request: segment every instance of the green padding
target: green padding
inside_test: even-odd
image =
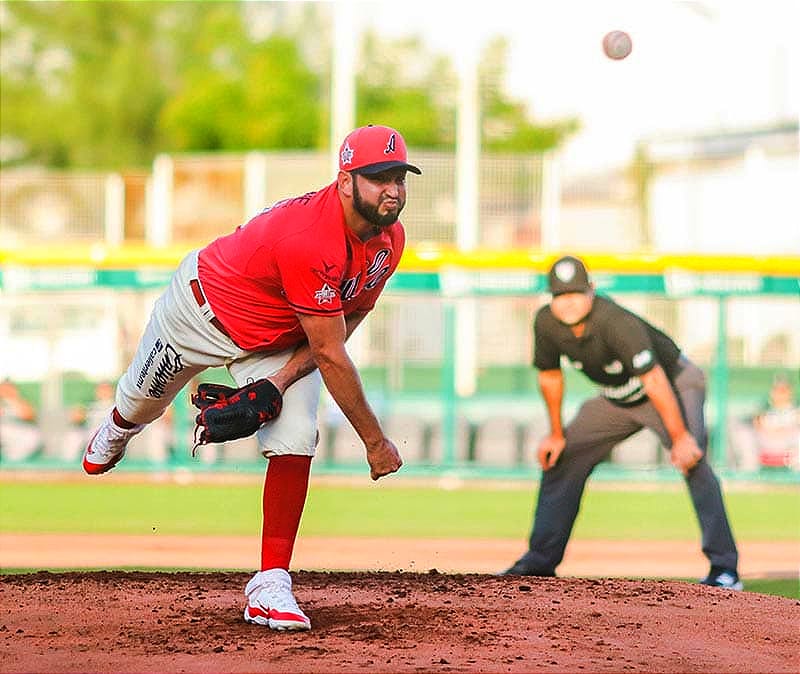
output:
[[[391,373],[388,367],[369,366],[358,369],[365,387],[371,391],[394,392],[405,395],[442,393],[442,368],[434,364],[405,364],[399,373]],[[528,393],[538,395],[536,372],[531,366],[491,366],[479,369],[478,382],[478,395],[499,396],[506,394]],[[728,392],[731,399],[740,403],[766,400],[773,378],[778,374],[786,374],[786,368],[776,367],[729,367]],[[65,373],[62,382],[63,400],[66,405],[74,404],[91,400],[96,382],[76,373]],[[581,374],[572,370],[564,370],[566,388],[572,397],[591,395],[595,390],[592,384]],[[41,402],[41,383],[32,381],[16,382],[23,395],[39,408]],[[212,368],[204,372],[198,379],[233,385],[233,381],[225,368]],[[402,385],[395,389],[391,385],[392,377]]]
[[[651,293],[670,297],[713,296],[794,295],[800,294],[800,276],[773,276],[754,273],[701,273],[682,271],[652,274],[594,274],[593,279],[599,290],[612,293]],[[464,296],[513,296],[546,293],[546,278],[544,273],[515,270],[484,270],[456,269],[427,272],[397,271],[387,283],[387,291],[395,293],[433,293],[451,297]],[[164,287],[170,280],[172,272],[164,269],[120,269],[7,267],[0,270],[0,288],[10,292],[75,290],[97,288],[111,288],[121,290],[144,290]]]

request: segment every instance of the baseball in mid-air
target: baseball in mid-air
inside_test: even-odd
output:
[[[615,30],[606,34],[603,40],[603,49],[607,57],[614,60],[621,60],[625,58],[631,53],[632,47],[632,41],[628,33],[620,30]]]

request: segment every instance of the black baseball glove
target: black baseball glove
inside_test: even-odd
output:
[[[282,395],[270,380],[263,378],[237,389],[214,383],[203,383],[198,385],[197,392],[191,396],[192,404],[201,411],[196,417],[195,446],[232,440],[247,437],[254,433],[265,423],[276,418],[280,414],[282,407]]]

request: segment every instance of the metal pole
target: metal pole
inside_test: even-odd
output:
[[[542,170],[541,231],[541,247],[543,251],[552,252],[559,250],[561,244],[560,235],[561,180],[560,169],[560,162],[557,154],[551,152],[546,154],[543,159]]]
[[[334,30],[332,59],[330,153],[331,163],[331,173],[334,177],[338,172],[338,151],[343,139],[355,126],[356,93],[355,88],[356,53],[361,38],[355,15],[355,3],[344,0],[338,0],[333,4],[334,20]]]
[[[441,377],[441,393],[443,400],[442,435],[443,447],[442,468],[451,468],[455,462],[456,406],[457,393],[455,387],[456,372],[454,360],[452,356],[456,343],[456,333],[457,309],[454,305],[454,300],[445,299],[443,305],[444,316],[443,333],[444,350]]]
[[[719,296],[718,301],[718,323],[716,357],[713,367],[713,383],[715,418],[715,424],[712,443],[708,450],[710,462],[714,464],[717,460],[726,457],[728,410],[728,394],[729,374],[727,348],[727,300],[726,296]]]
[[[244,209],[243,218],[245,222],[253,217],[266,206],[267,178],[267,158],[263,152],[250,152],[245,156],[244,165]]]
[[[172,219],[173,176],[174,166],[172,158],[167,155],[159,155],[154,159],[151,187],[149,191],[148,217],[146,225],[146,240],[149,245],[156,247],[163,247],[171,243],[173,226]]]
[[[125,211],[125,185],[122,176],[117,173],[111,173],[106,177],[105,188],[104,227],[105,242],[110,245],[119,245],[123,243],[124,239]]]
[[[479,246],[479,229],[480,180],[479,169],[481,135],[478,66],[480,47],[477,40],[464,39],[463,48],[457,53],[459,76],[459,97],[457,114],[456,165],[456,241],[459,251],[473,251]],[[478,340],[477,301],[475,297],[460,297],[447,300],[445,306],[446,346],[444,371],[451,381],[445,395],[443,430],[446,466],[455,463],[456,446],[456,421],[458,398],[474,395],[477,386]]]

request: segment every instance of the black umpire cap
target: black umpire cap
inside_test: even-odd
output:
[[[548,281],[550,293],[554,296],[566,293],[585,292],[591,289],[587,269],[581,260],[572,256],[563,256],[553,264],[548,274]]]

